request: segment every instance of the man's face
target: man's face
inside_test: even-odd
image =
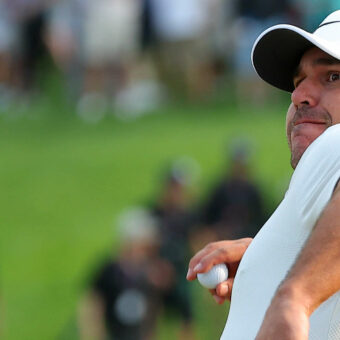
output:
[[[315,47],[308,50],[302,57],[299,65],[294,76],[294,81],[295,89],[292,93],[291,97],[292,103],[288,110],[286,120],[286,129],[288,142],[291,152],[291,165],[295,169],[302,155],[309,145],[329,127],[340,122],[340,61],[330,56],[326,53]]]

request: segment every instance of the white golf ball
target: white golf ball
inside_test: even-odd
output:
[[[219,264],[212,267],[208,272],[204,273],[199,273],[197,274],[197,278],[201,285],[209,289],[214,289],[220,283],[227,280],[228,276],[228,270],[227,266],[223,263],[224,264]]]

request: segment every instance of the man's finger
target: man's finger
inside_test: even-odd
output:
[[[189,265],[187,276],[188,281],[189,280],[193,280],[197,277],[197,273],[199,268],[200,262],[201,264],[202,259],[212,252],[218,247],[217,242],[209,244],[201,250],[190,260]]]
[[[217,285],[215,290],[217,295],[226,299],[230,301],[231,299],[231,294],[233,286],[234,278],[229,278],[228,280],[223,282],[218,285]]]
[[[230,256],[229,251],[227,247],[223,247],[225,248],[219,248],[207,254],[203,257],[201,259],[197,266],[192,269],[197,273],[203,273],[208,271],[215,265],[222,263],[228,263],[229,261]]]
[[[214,299],[215,299],[216,303],[221,304],[223,304],[224,303],[226,299],[221,297],[217,295],[213,295]]]
[[[227,282],[225,281],[221,283],[216,286],[216,292],[218,296],[223,297],[227,297],[227,295],[229,291],[229,286]]]
[[[217,295],[215,290],[210,290],[210,292],[212,296],[216,302],[216,303],[221,304],[223,304],[225,302],[226,298],[222,297],[218,295]]]

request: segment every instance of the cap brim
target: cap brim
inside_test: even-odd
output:
[[[252,62],[256,71],[261,78],[270,84],[285,91],[291,92],[294,90],[293,77],[302,56],[306,50],[314,46],[318,47],[335,58],[340,59],[340,47],[333,43],[325,40],[313,34],[307,32],[295,26],[283,24],[272,27],[263,32],[254,43],[252,54]]]

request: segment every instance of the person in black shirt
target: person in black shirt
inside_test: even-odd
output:
[[[123,246],[119,255],[107,261],[100,267],[91,284],[89,292],[81,303],[80,314],[80,322],[82,339],[144,340],[153,338],[157,317],[161,309],[160,298],[161,292],[169,287],[173,276],[171,267],[158,256],[158,238],[153,220],[147,211],[139,208],[130,210],[128,214],[124,214],[120,229],[123,235]]]
[[[234,147],[231,154],[230,170],[226,174],[213,190],[209,197],[203,209],[202,224],[207,226],[209,230],[214,232],[215,236],[215,240],[232,239],[255,235],[265,220],[265,216],[261,194],[258,188],[251,178],[249,171],[249,156],[247,147],[241,144]]]
[[[174,278],[172,283],[162,294],[162,302],[166,312],[173,312],[176,317],[180,320],[181,326],[180,339],[193,339],[193,318],[191,289],[186,280],[187,262],[191,255],[190,244],[190,238],[194,223],[194,216],[191,207],[191,200],[184,174],[175,166],[168,172],[163,184],[163,188],[152,210],[153,215],[156,219],[160,237],[160,241],[159,250],[161,258],[165,260],[173,268]]]

